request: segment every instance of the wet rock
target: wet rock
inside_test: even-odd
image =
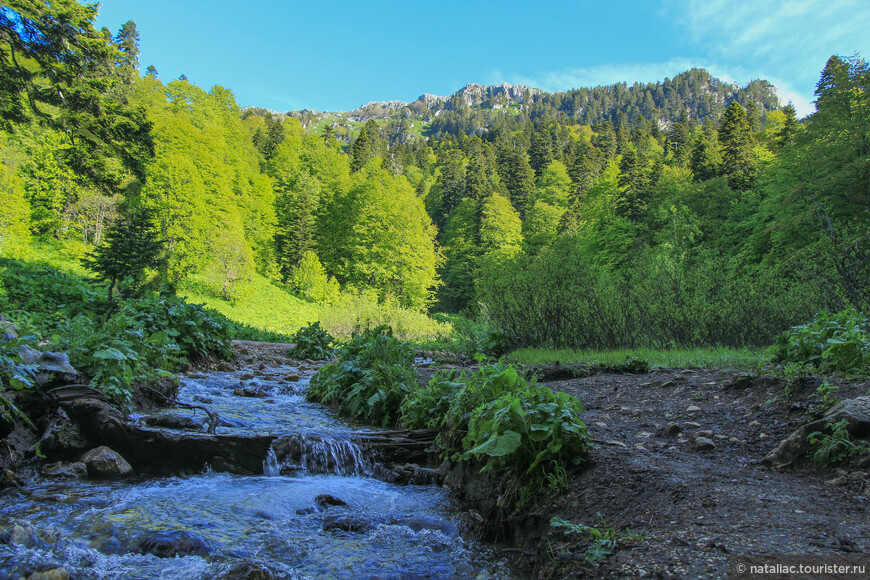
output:
[[[701,451],[704,450],[712,450],[716,448],[715,443],[710,439],[706,437],[696,437],[694,444],[695,450]]]
[[[17,475],[10,470],[6,469],[0,474],[0,488],[6,488],[19,487],[21,486],[21,482]]]
[[[0,545],[7,545],[11,543],[12,535],[12,533],[4,530],[5,531],[0,531]]]
[[[47,465],[43,470],[43,476],[51,478],[59,478],[84,479],[88,477],[88,472],[86,464],[82,462],[66,463],[59,462]]]
[[[39,540],[34,529],[28,526],[15,525],[11,531],[10,535],[9,544],[20,545],[29,548],[35,547]]]
[[[234,565],[225,573],[218,578],[221,580],[279,580],[287,577],[285,573],[280,571],[275,570],[265,565],[255,562],[244,561]]]
[[[242,397],[261,398],[265,398],[269,396],[269,394],[261,389],[256,388],[252,387],[240,387],[233,390],[233,395]]]
[[[347,506],[347,503],[343,500],[337,497],[327,494],[322,494],[315,497],[315,504],[321,508],[325,509],[329,507],[336,506]]]
[[[694,437],[695,439],[700,438],[713,439],[715,433],[711,430],[701,430],[703,431],[699,431],[695,432]]]
[[[191,417],[182,415],[168,414],[157,414],[145,416],[141,418],[142,423],[150,427],[156,427],[179,430],[201,431],[205,430],[203,424]]]
[[[296,374],[290,374],[285,377],[285,381],[292,382],[298,382],[300,379],[300,375]]]
[[[322,523],[322,531],[342,531],[352,533],[364,533],[374,528],[371,523],[356,517],[344,516],[326,516]]]
[[[68,456],[80,454],[93,446],[82,433],[77,423],[73,422],[63,410],[59,409],[57,415],[53,417],[39,441],[40,448],[47,456],[58,455]]]
[[[70,576],[69,572],[65,569],[60,567],[41,572],[35,572],[28,577],[27,580],[69,580]]]
[[[665,426],[663,431],[665,436],[670,437],[675,437],[679,435],[683,430],[680,424],[675,422],[672,422]]]
[[[253,373],[247,372],[239,376],[240,381],[247,381],[253,379],[255,375]]]
[[[228,372],[234,372],[235,368],[232,364],[226,361],[221,361],[216,365],[217,371]]]
[[[87,452],[82,456],[80,461],[86,465],[89,477],[99,479],[119,477],[123,477],[131,474],[133,470],[129,463],[118,453],[106,446],[101,446]]]
[[[686,413],[697,413],[701,412],[701,408],[695,405],[691,405],[686,409]]]
[[[138,543],[138,551],[143,554],[149,553],[161,558],[190,555],[205,556],[212,553],[213,549],[205,537],[195,532],[184,530],[170,530],[157,532],[145,538]]]

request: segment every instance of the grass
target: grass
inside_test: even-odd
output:
[[[592,363],[611,364],[623,361],[629,356],[647,360],[653,368],[717,368],[754,369],[767,362],[769,358],[765,353],[743,349],[721,348],[676,349],[668,350],[642,349],[603,351],[562,349],[526,348],[512,352],[506,357],[508,361],[523,364],[553,364]]]
[[[207,293],[195,278],[181,287],[178,293],[190,302],[199,303],[217,311],[233,321],[253,327],[290,336],[300,328],[320,319],[322,312],[322,307],[316,304],[304,301],[290,294],[264,277],[257,275],[248,285],[244,296],[234,302],[229,302]]]

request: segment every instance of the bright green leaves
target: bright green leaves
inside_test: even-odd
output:
[[[809,323],[792,327],[778,337],[772,349],[774,362],[789,363],[796,363],[815,368],[824,373],[838,372],[859,375],[870,373],[870,322],[867,317],[852,308],[835,314],[821,312]]]

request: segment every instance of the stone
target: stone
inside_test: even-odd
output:
[[[21,482],[17,475],[9,469],[4,469],[0,475],[0,488],[6,488],[19,487],[21,486]]]
[[[321,494],[315,497],[315,504],[321,508],[325,509],[329,507],[336,506],[347,506],[347,503],[343,500],[337,497],[327,494]]]
[[[232,364],[226,361],[220,361],[217,365],[217,370],[224,372],[234,372],[235,368]]]
[[[243,561],[234,565],[225,573],[217,578],[221,580],[279,580],[287,577],[285,572],[275,570],[263,564],[256,562]]]
[[[322,526],[322,531],[340,531],[352,533],[363,533],[375,528],[372,524],[359,518],[344,516],[328,516],[323,519]]]
[[[55,568],[47,571],[39,572],[35,572],[28,577],[27,580],[69,580],[70,576],[69,572],[63,568]]]
[[[81,457],[80,461],[86,465],[89,477],[100,479],[118,477],[123,477],[132,474],[132,468],[128,462],[118,453],[106,446],[101,446],[87,452]]]
[[[668,437],[676,437],[682,432],[682,428],[680,424],[673,421],[664,427],[664,435]]]
[[[139,554],[152,554],[161,558],[169,558],[188,555],[206,556],[212,553],[213,549],[205,537],[198,533],[185,530],[168,530],[157,532],[141,540],[138,544]]]
[[[248,372],[239,376],[239,380],[243,381],[247,381],[253,379],[255,375],[249,372]]]
[[[752,420],[748,425],[749,428],[756,428],[761,426],[761,423],[757,420]]]
[[[300,375],[296,374],[290,374],[285,377],[285,380],[289,382],[298,382],[300,379]]]
[[[717,435],[714,435],[713,439],[717,441],[724,441],[729,440],[729,437],[725,435],[719,434],[715,434]]]
[[[687,413],[696,413],[701,412],[701,408],[695,405],[690,405],[686,410]]]
[[[27,548],[33,548],[37,543],[38,539],[34,530],[29,526],[15,525],[11,532],[10,538],[8,543],[23,546]]]
[[[203,424],[191,417],[182,415],[170,414],[156,414],[144,416],[140,419],[143,424],[150,427],[156,427],[179,430],[204,431]]]
[[[712,430],[701,430],[703,431],[698,431],[694,433],[694,437],[695,439],[700,438],[704,438],[711,439],[715,436]]]
[[[44,477],[55,478],[86,479],[88,475],[87,465],[82,462],[65,463],[60,462],[44,466],[43,473]]]
[[[235,388],[233,392],[234,396],[257,398],[265,398],[269,396],[269,394],[263,390],[251,387]]]
[[[697,437],[694,444],[695,450],[701,451],[702,450],[711,450],[716,448],[715,443],[711,439],[704,437]]]

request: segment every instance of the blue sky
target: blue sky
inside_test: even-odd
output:
[[[811,112],[814,88],[827,58],[833,54],[870,56],[870,8],[865,0],[611,0],[517,1],[511,0],[367,1],[191,0],[103,0],[98,24],[116,32],[127,19],[135,21],[139,31],[142,69],[153,64],[165,82],[184,74],[203,89],[218,84],[233,90],[240,105],[256,105],[280,111],[305,108],[330,111],[351,110],[373,100],[413,100],[423,93],[449,95],[468,83],[495,84],[505,82],[555,91],[618,82],[653,82],[701,66],[720,78],[742,84],[761,77],[779,86],[783,102],[792,101],[802,116]]]

